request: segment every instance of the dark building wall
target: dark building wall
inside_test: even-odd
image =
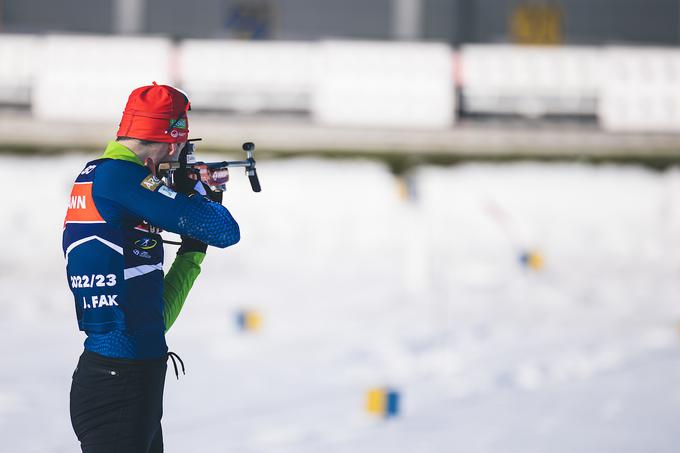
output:
[[[195,38],[234,37],[249,35],[243,29],[252,24],[254,29],[258,29],[257,19],[252,20],[242,17],[240,21],[235,16],[239,6],[261,4],[263,13],[261,23],[266,23],[263,37],[268,37],[276,39],[313,40],[334,37],[365,39],[391,39],[391,0],[278,0],[274,1],[240,0],[195,0],[191,2],[184,0],[147,0],[147,16],[145,21],[148,32]]]
[[[334,37],[342,37],[362,39],[379,39],[383,40],[392,38],[392,0],[280,0],[276,2],[278,11],[277,37],[288,39],[314,39]]]
[[[174,37],[205,38],[218,37],[223,33],[224,0],[146,0],[146,11],[144,23],[147,33],[168,35]]]
[[[543,3],[559,5],[563,12],[563,38],[566,43],[578,44],[629,43],[660,44],[680,44],[680,1],[676,0],[555,0],[542,2],[529,0],[452,0],[459,5],[459,15],[451,21],[456,23],[460,32],[455,42],[505,42],[509,40],[509,19],[515,7],[522,4]],[[427,0],[429,4],[442,0]]]
[[[325,38],[392,39],[393,0],[146,0],[144,32],[183,38],[253,37],[267,39],[317,40]],[[563,38],[566,43],[575,44],[627,43],[656,44],[680,44],[680,0],[552,0],[553,4],[560,5],[564,13]],[[424,0],[422,37],[427,40],[436,40],[457,44],[468,42],[484,43],[509,41],[509,17],[518,4],[541,3],[541,0]],[[111,33],[114,29],[114,0],[0,0],[2,31],[48,32],[53,31]],[[263,5],[264,18],[255,19],[254,25],[245,20],[233,22],[236,5]],[[259,28],[258,21],[265,25]]]
[[[426,0],[424,4],[423,19],[422,23],[423,29],[423,38],[426,40],[435,40],[449,42],[455,42],[459,40],[460,31],[460,26],[458,19],[460,12],[460,2],[453,0]]]
[[[113,0],[0,0],[2,24],[2,30],[8,32],[28,32],[35,33],[39,32],[62,31],[100,33],[112,33],[112,22]]]
[[[565,28],[567,41],[576,43],[609,42],[613,43],[624,42],[680,44],[680,0],[563,0],[566,9]]]

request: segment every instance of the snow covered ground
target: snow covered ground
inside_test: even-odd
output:
[[[185,361],[188,373],[178,381],[169,372],[166,387],[164,429],[167,452],[355,452],[378,453],[676,452],[680,450],[680,335],[680,173],[607,166],[525,164],[419,168],[412,176],[417,194],[413,201],[400,200],[395,179],[383,166],[372,162],[303,159],[261,162],[262,194],[251,193],[245,176],[235,172],[225,202],[242,226],[242,243],[228,250],[210,250],[200,279],[167,341]],[[88,157],[73,155],[51,158],[0,157],[2,201],[0,272],[0,430],[4,452],[78,452],[68,415],[70,377],[82,347],[82,336],[77,330],[61,252],[61,229],[69,185]],[[369,388],[388,385],[401,391],[401,416],[387,421],[365,413],[363,400]],[[233,317],[240,308],[258,309],[264,319],[261,332],[244,334],[237,330]],[[529,248],[541,252],[545,267],[536,273],[521,266],[518,255]]]

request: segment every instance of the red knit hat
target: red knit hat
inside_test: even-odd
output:
[[[189,133],[187,112],[190,108],[190,104],[186,95],[176,88],[166,85],[158,85],[154,81],[153,84],[135,89],[130,95],[123,114],[117,136],[127,137],[157,142],[176,143],[186,141]]]

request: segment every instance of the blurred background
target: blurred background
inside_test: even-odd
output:
[[[225,203],[241,225],[242,240],[235,248],[209,250],[202,273],[167,341],[187,364],[187,376],[166,383],[164,426],[166,451],[238,452],[677,452],[680,444],[680,255],[680,2],[676,0],[163,0],[0,0],[0,177],[4,204],[0,231],[5,239],[0,256],[0,430],[4,452],[78,452],[68,413],[70,378],[83,345],[65,276],[60,234],[68,196],[75,175],[113,139],[130,90],[155,81],[185,89],[191,101],[190,135],[203,138],[197,152],[201,160],[242,159],[241,143],[255,141],[262,193],[253,193],[244,174],[232,172]],[[167,266],[175,250],[166,245]]]

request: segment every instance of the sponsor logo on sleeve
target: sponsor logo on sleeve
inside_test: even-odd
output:
[[[150,238],[144,238],[142,239],[136,240],[134,244],[141,249],[146,250],[148,250],[154,248],[157,244],[157,240]]]
[[[156,191],[157,188],[162,185],[162,181],[160,179],[153,175],[149,175],[141,181],[141,186],[151,191]]]
[[[149,253],[149,252],[145,250],[133,249],[133,251],[132,253],[136,256],[146,259],[151,259],[152,257]]]
[[[175,199],[177,192],[174,191],[168,187],[162,184],[158,190],[159,194],[160,193],[167,197],[172,198],[170,199]]]

